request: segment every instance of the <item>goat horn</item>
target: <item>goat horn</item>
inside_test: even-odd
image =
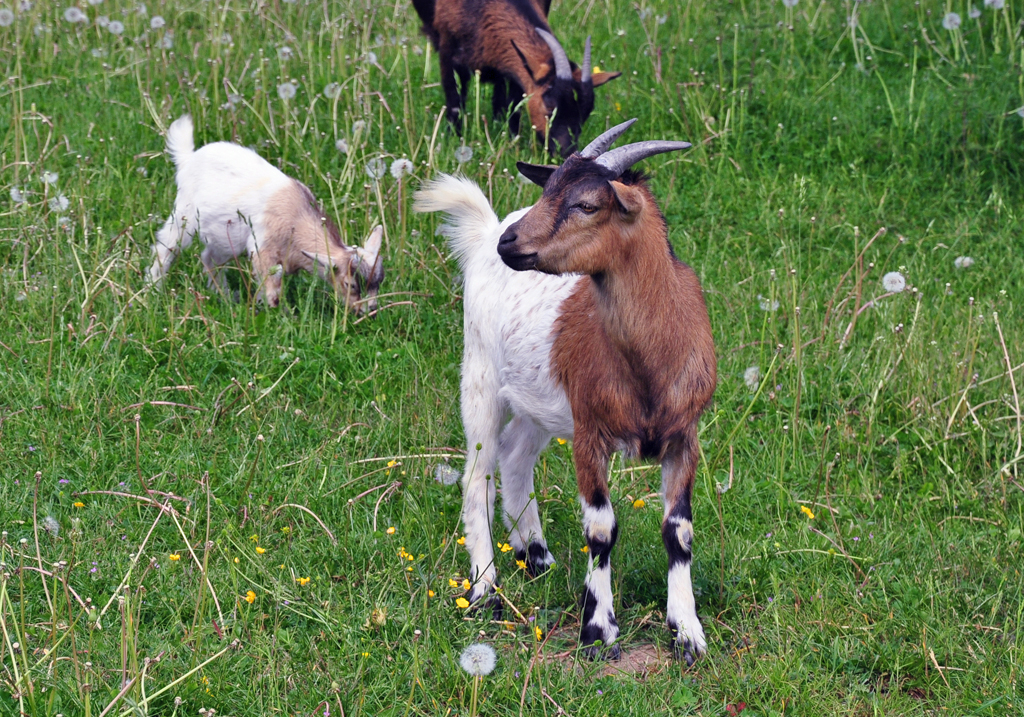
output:
[[[606,168],[611,170],[618,176],[638,162],[644,159],[661,153],[686,149],[692,146],[689,142],[655,140],[651,141],[643,141],[615,148],[598,157],[595,162]]]
[[[581,69],[581,81],[583,84],[592,85],[591,52],[591,38],[589,35],[586,40],[583,58],[583,63]]]
[[[541,28],[537,27],[536,30],[552,52],[555,68],[556,78],[560,80],[572,80],[572,73],[570,63],[564,50],[556,38],[550,33]]]
[[[634,118],[613,127],[603,133],[586,146],[579,154],[584,158],[591,159],[595,159],[606,152],[609,146],[613,143],[638,120]]]

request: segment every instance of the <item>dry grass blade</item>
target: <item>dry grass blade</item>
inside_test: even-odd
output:
[[[337,545],[337,540],[333,533],[329,530],[323,521],[312,511],[308,508],[298,504],[286,503],[273,510],[271,514],[275,515],[280,512],[283,508],[287,507],[296,508],[309,514],[320,526],[324,530],[331,540],[332,544]]]

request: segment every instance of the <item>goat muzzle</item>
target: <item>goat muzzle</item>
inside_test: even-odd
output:
[[[518,237],[514,225],[506,230],[499,239],[497,250],[499,255],[505,264],[516,271],[527,271],[535,268],[538,260],[537,252],[529,253],[522,253],[516,244]]]

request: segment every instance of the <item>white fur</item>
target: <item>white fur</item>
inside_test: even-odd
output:
[[[619,635],[619,629],[614,617],[613,600],[610,565],[600,568],[594,568],[593,556],[591,556],[588,565],[588,571],[585,582],[591,592],[596,599],[596,606],[589,625],[598,627],[603,635],[602,640],[605,646],[615,643]]]
[[[707,645],[703,629],[696,613],[695,604],[690,575],[691,570],[690,562],[673,564],[668,573],[668,582],[667,621],[678,626],[677,644],[683,645],[686,640],[698,654],[705,652]]]
[[[416,194],[415,211],[443,211],[449,216],[442,228],[463,272],[464,344],[461,391],[462,415],[468,448],[464,488],[463,521],[474,574],[479,580],[470,597],[477,600],[495,578],[490,528],[493,518],[494,491],[484,491],[485,475],[493,475],[497,459],[501,460],[504,519],[511,532],[509,542],[518,550],[526,549],[530,540],[544,544],[536,501],[528,499],[534,487],[532,470],[537,456],[553,436],[572,438],[573,420],[567,396],[551,375],[550,360],[554,324],[561,306],[582,277],[513,271],[502,262],[495,248],[502,233],[530,208],[515,211],[500,222],[479,187],[468,179],[442,175]],[[509,414],[514,418],[502,429]]]

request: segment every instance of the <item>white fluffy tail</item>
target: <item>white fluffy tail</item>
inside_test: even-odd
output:
[[[445,212],[448,220],[441,226],[441,233],[448,237],[450,246],[461,266],[465,267],[470,257],[478,247],[483,246],[483,241],[488,238],[496,244],[500,222],[479,186],[471,180],[441,173],[437,178],[426,182],[414,195],[413,210],[417,212]]]
[[[167,133],[166,148],[176,166],[180,168],[191,156],[194,152],[193,125],[190,115],[184,115],[172,123]]]

